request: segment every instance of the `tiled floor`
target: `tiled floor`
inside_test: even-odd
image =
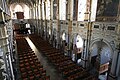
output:
[[[38,50],[32,42],[27,36],[26,39],[28,42],[28,43],[35,53],[43,66],[46,71],[47,75],[50,75],[50,80],[63,80],[62,74],[60,73],[56,70],[54,65],[50,63],[52,62],[48,61],[47,57],[46,57],[39,51]]]

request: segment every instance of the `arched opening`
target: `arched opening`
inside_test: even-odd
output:
[[[14,7],[15,12],[23,12],[23,8],[20,4],[16,4],[15,9]]]
[[[91,64],[92,68],[96,71],[96,69],[99,73],[99,78],[103,78],[106,79],[107,75],[108,68],[109,66],[109,62],[111,61],[112,53],[113,52],[110,46],[110,45],[103,41],[98,40],[100,41],[95,41],[91,46],[91,50],[90,48],[91,54]]]
[[[49,35],[51,35],[51,29],[49,29]]]
[[[17,4],[19,3],[14,3],[10,5],[11,18],[13,19],[17,19],[16,12],[23,12],[24,14],[24,19],[29,19],[29,8],[26,4],[22,3]]]
[[[51,32],[50,28],[48,26],[47,28],[47,40],[50,40]]]
[[[61,40],[62,45],[61,43],[62,50],[64,54],[64,55],[68,55],[68,33],[67,35],[65,31],[63,31],[61,37],[62,42]]]
[[[45,27],[43,27],[43,35],[44,39],[46,35],[45,32]]]
[[[62,35],[62,40],[65,41],[66,39],[66,33],[64,31]]]
[[[56,47],[57,45],[57,31],[54,27],[52,37],[52,41],[53,47]]]
[[[78,34],[74,37],[73,44],[73,60],[77,62],[78,63],[82,62],[81,61],[81,57],[83,49],[83,40],[79,34]]]
[[[51,30],[50,27],[48,32],[49,36],[49,41],[51,37]]]

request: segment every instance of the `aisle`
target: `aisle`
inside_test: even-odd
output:
[[[38,50],[29,38],[30,37],[26,37],[26,39],[28,43],[33,50],[40,61],[46,71],[47,75],[50,75],[50,80],[63,80],[62,77],[63,76],[59,73],[57,71],[53,65],[48,61],[47,57],[46,57],[39,52]]]

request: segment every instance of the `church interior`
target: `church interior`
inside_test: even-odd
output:
[[[120,0],[0,0],[0,80],[120,80]]]

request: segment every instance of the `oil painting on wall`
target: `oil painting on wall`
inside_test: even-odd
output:
[[[98,0],[97,13],[97,17],[113,17],[117,16],[118,12],[118,10],[119,0]]]

